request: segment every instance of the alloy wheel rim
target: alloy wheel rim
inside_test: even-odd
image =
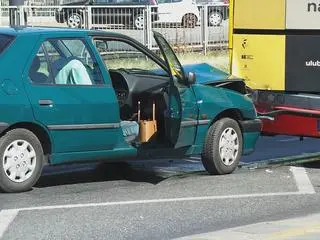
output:
[[[222,161],[224,165],[228,166],[232,165],[235,161],[238,155],[239,151],[239,138],[237,132],[232,128],[226,128],[221,135],[219,142],[219,153]]]
[[[137,16],[135,20],[135,24],[136,28],[141,29],[143,29],[144,25],[144,20],[143,16],[139,15],[140,16]]]
[[[7,177],[12,181],[16,183],[21,183],[29,179],[33,175],[36,165],[36,153],[34,149],[30,143],[24,140],[16,140],[9,144],[5,150],[3,156],[2,162],[4,171]]]
[[[81,19],[80,16],[76,15],[71,15],[68,20],[68,25],[73,28],[75,28],[79,27],[81,23]]]
[[[218,13],[212,13],[210,16],[209,21],[211,25],[216,26],[220,24],[222,20],[221,15]]]

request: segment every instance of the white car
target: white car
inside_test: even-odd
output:
[[[199,11],[198,7],[194,4],[193,0],[158,0],[158,12],[159,20],[155,22],[158,23],[167,23],[174,24],[179,23],[184,27],[195,27],[195,26],[199,20]]]

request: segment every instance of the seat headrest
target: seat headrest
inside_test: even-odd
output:
[[[34,72],[33,73],[38,71],[40,67],[40,60],[39,56],[36,55],[34,59],[33,60],[30,70],[30,72]]]

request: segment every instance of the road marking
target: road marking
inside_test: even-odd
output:
[[[63,209],[77,208],[96,207],[112,206],[119,205],[119,206],[124,205],[146,204],[161,203],[177,202],[188,201],[194,201],[217,200],[229,199],[252,198],[262,197],[281,196],[299,195],[304,194],[310,194],[312,193],[290,192],[280,192],[278,193],[269,193],[247,194],[234,195],[216,196],[211,196],[191,197],[175,198],[155,199],[145,200],[123,201],[113,202],[93,203],[79,204],[57,205],[45,206],[31,207],[15,209],[15,210],[20,211],[48,210]]]
[[[50,210],[61,209],[84,208],[93,207],[116,206],[128,205],[143,204],[166,203],[174,202],[191,201],[219,200],[228,199],[254,198],[261,197],[291,196],[295,195],[314,194],[315,192],[313,185],[312,185],[305,169],[301,167],[291,167],[290,169],[294,176],[298,190],[297,192],[286,192],[268,193],[246,194],[235,195],[215,196],[188,197],[176,198],[155,199],[145,200],[126,201],[110,202],[98,203],[76,204],[59,205],[45,206],[32,207],[12,209],[2,210],[0,212],[0,240],[11,223],[20,211]]]
[[[19,210],[13,209],[9,209],[7,210],[1,210],[0,213],[0,239],[2,238],[5,232],[11,223],[15,218],[19,212]]]
[[[306,168],[300,167],[291,167],[290,170],[293,174],[296,182],[297,187],[299,192],[302,193],[314,194],[315,192],[315,190],[311,182],[305,169]]]

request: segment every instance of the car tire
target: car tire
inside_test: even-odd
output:
[[[144,29],[144,15],[142,14],[138,14],[134,16],[133,23],[133,27],[136,29],[140,30]]]
[[[7,192],[23,192],[31,189],[38,180],[41,175],[44,161],[44,155],[41,143],[37,137],[30,131],[26,129],[13,129],[0,138],[0,190]]]
[[[221,12],[219,11],[213,11],[209,14],[208,18],[208,22],[209,26],[220,26],[223,20],[223,16]]]
[[[67,20],[67,26],[70,28],[81,28],[83,23],[83,18],[81,14],[79,13],[70,13],[69,15],[68,13]]]
[[[205,141],[202,153],[202,162],[205,168],[210,174],[214,174],[219,175],[232,173],[237,167],[239,163],[242,154],[243,144],[242,133],[238,123],[234,120],[230,118],[224,118],[217,121],[209,128]]]
[[[189,14],[185,14],[182,19],[182,26],[186,28],[193,28],[195,27],[198,20],[196,15],[191,13],[187,13]]]

